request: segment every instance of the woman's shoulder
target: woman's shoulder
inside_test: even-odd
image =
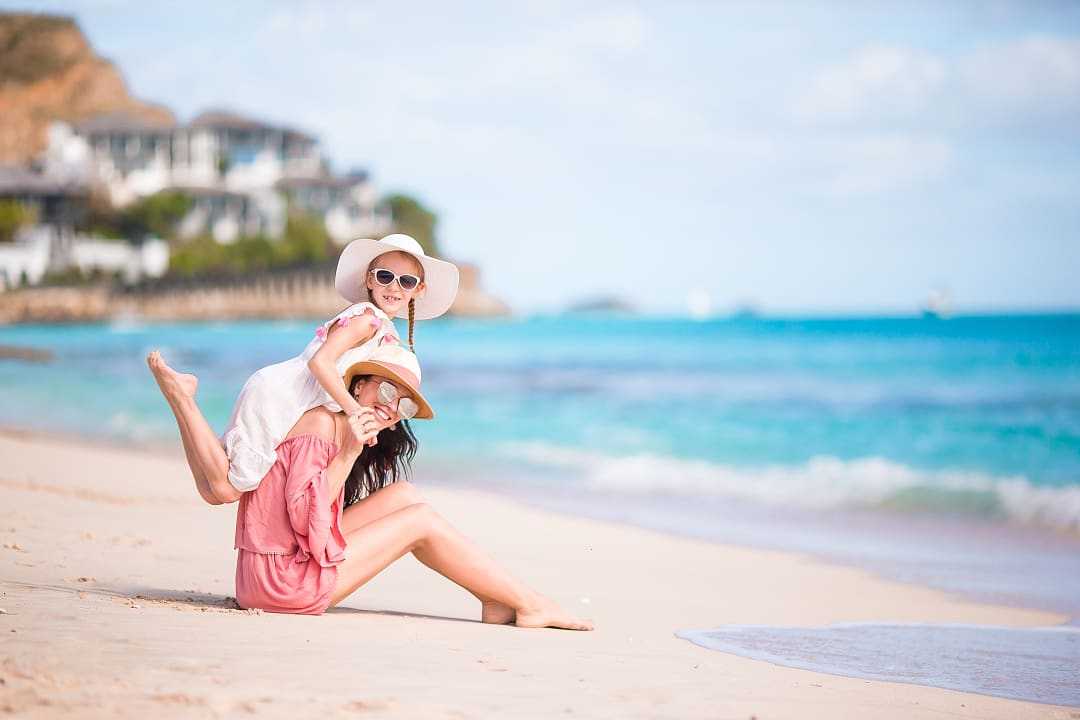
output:
[[[289,432],[287,439],[301,435],[313,435],[331,443],[336,443],[336,428],[335,415],[340,414],[332,412],[323,406],[319,406],[305,412]]]

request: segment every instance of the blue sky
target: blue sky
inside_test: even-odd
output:
[[[208,107],[226,107],[317,133],[337,170],[367,167],[382,190],[411,191],[439,212],[441,241],[451,257],[479,262],[487,285],[521,311],[557,309],[576,299],[613,293],[651,312],[683,312],[690,292],[705,291],[720,312],[747,301],[775,313],[915,311],[933,286],[949,288],[960,310],[1080,308],[1080,3],[999,2],[673,3],[422,3],[184,2],[71,1],[0,3],[0,7],[74,13],[98,53],[118,63],[136,96],[168,104],[183,120]]]

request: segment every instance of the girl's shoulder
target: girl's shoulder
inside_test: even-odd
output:
[[[325,341],[330,330],[336,326],[348,326],[353,318],[364,316],[373,317],[380,321],[389,321],[388,317],[381,309],[369,302],[362,302],[351,305],[317,328],[316,337],[320,342]]]
[[[381,320],[389,317],[379,308],[371,302],[366,301],[351,305],[337,315],[333,320],[338,320],[365,314],[369,314],[374,316]]]

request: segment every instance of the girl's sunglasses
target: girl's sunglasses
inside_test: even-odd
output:
[[[414,275],[409,274],[397,275],[392,271],[384,268],[376,268],[369,271],[374,275],[376,282],[382,286],[390,286],[396,278],[401,289],[408,291],[414,289],[420,284],[420,278]]]

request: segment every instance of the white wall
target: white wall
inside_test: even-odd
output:
[[[74,239],[70,250],[73,265],[77,266],[85,275],[97,270],[107,273],[120,272],[126,282],[135,282],[145,277],[160,277],[168,270],[169,248],[166,242],[156,238],[145,241],[141,246],[134,246],[122,241],[111,241],[85,237]]]
[[[37,227],[21,232],[14,242],[0,244],[0,290],[8,290],[19,286],[24,272],[29,284],[36,284],[42,280],[48,266],[50,247],[50,235],[46,228]]]

